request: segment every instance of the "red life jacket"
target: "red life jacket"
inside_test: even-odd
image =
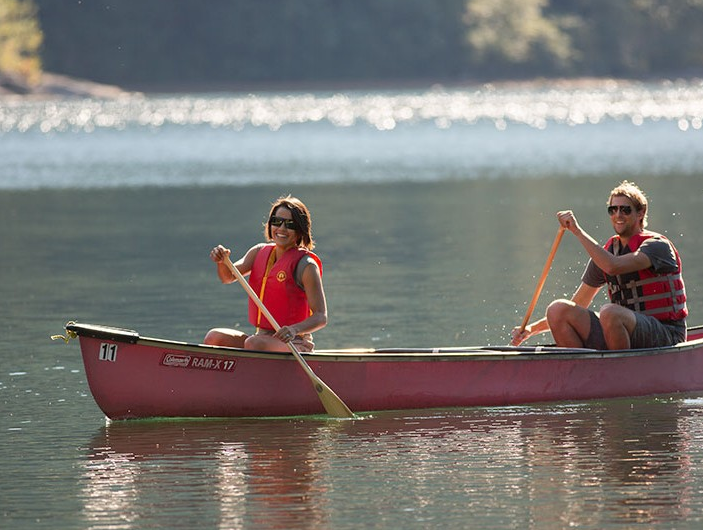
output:
[[[652,237],[660,238],[670,244],[675,254],[677,265],[677,271],[673,273],[655,273],[651,268],[615,276],[605,275],[611,302],[621,305],[635,311],[652,316],[660,320],[680,320],[685,318],[688,313],[686,302],[685,288],[681,272],[682,268],[678,252],[668,239],[661,235],[653,232],[643,231],[631,237],[624,253],[633,252],[639,248],[643,241]],[[620,251],[620,241],[618,236],[612,236],[605,245],[605,249],[617,256]]]
[[[267,244],[260,249],[255,259],[248,281],[255,293],[262,299],[263,303],[280,326],[295,324],[307,318],[311,313],[305,292],[296,284],[295,277],[296,266],[304,256],[309,255],[316,261],[322,275],[322,264],[320,259],[312,252],[300,247],[292,248],[285,252],[283,256],[275,262],[267,273],[268,263],[276,244]],[[273,330],[273,326],[260,311],[254,302],[249,300],[249,322],[258,328]]]

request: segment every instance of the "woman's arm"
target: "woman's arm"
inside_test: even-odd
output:
[[[210,253],[211,260],[216,263],[218,276],[223,283],[228,284],[236,281],[236,277],[224,263],[224,259],[230,256],[231,250],[221,245],[216,246]],[[251,271],[256,256],[262,245],[260,244],[249,249],[245,255],[233,264],[244,276],[248,275]]]
[[[316,331],[325,327],[328,321],[326,299],[320,272],[316,263],[310,263],[304,269],[302,275],[302,282],[309,306],[312,314],[304,320],[295,324],[281,327],[283,337],[288,330],[293,335],[300,335]]]

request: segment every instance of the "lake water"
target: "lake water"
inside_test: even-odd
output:
[[[604,208],[609,190],[623,178],[637,181],[650,197],[650,227],[673,238],[683,258],[692,324],[702,324],[703,240],[700,229],[703,204],[703,83],[682,83],[605,85],[578,88],[548,86],[416,91],[138,97],[109,102],[0,100],[0,525],[4,528],[487,528],[701,528],[703,517],[703,394],[494,408],[375,413],[350,422],[315,418],[106,422],[88,390],[77,344],[49,341],[69,319],[136,329],[143,335],[197,342],[214,324],[247,327],[245,292],[218,282],[207,251],[220,241],[241,253],[260,240],[270,201],[287,192],[301,197],[312,210],[317,249],[323,260],[331,325],[316,334],[317,347],[503,345],[524,314],[557,229],[555,211],[570,208],[593,237],[604,241],[612,230]],[[587,260],[581,246],[566,234],[534,314],[555,297],[571,296]]]

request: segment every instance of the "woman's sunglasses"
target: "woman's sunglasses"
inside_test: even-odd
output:
[[[269,222],[272,226],[279,227],[283,225],[290,230],[297,230],[297,226],[294,220],[290,219],[285,219],[281,217],[275,216],[270,216]]]
[[[618,211],[618,210],[625,215],[630,215],[632,212],[632,207],[629,205],[610,205],[612,206],[608,206],[607,211],[610,216],[615,215]]]

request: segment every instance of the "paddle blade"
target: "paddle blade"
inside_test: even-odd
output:
[[[333,390],[329,387],[320,379],[316,377],[311,377],[312,382],[320,400],[328,415],[338,418],[355,418],[354,414],[340,398],[335,394]]]

